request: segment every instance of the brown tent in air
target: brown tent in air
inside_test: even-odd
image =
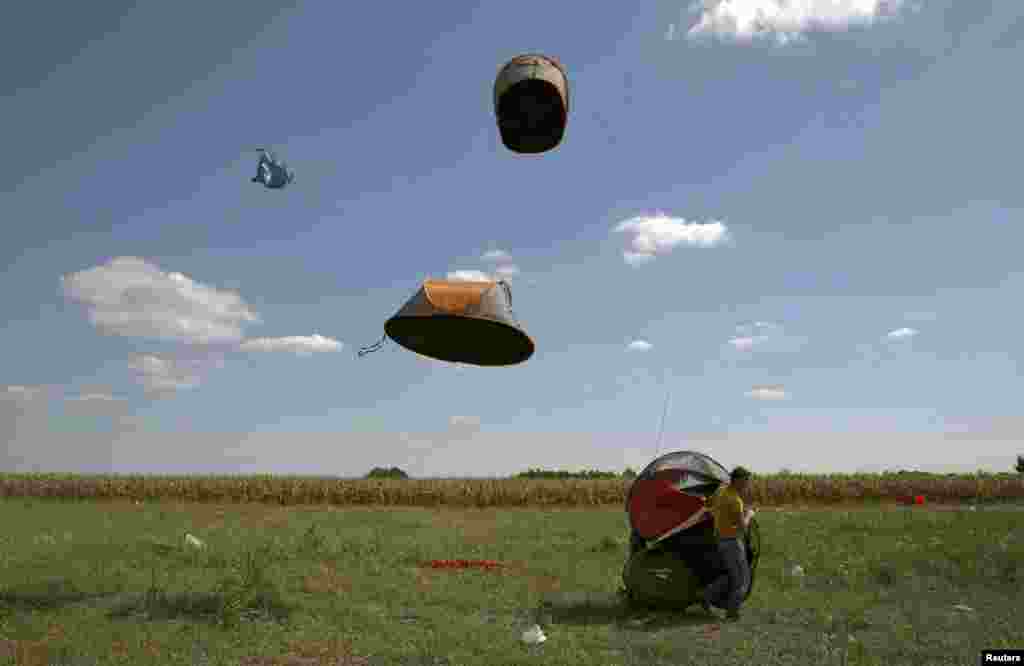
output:
[[[385,325],[385,337],[390,338],[406,349],[437,360],[481,366],[503,366],[519,364],[527,360],[534,352],[535,344],[519,326],[511,312],[511,292],[505,281],[456,281],[427,279],[419,290]],[[376,350],[374,345],[361,351],[360,355]]]
[[[499,73],[494,86],[494,104],[502,141],[506,148],[519,153],[543,153],[555,147],[562,141],[567,122],[570,104],[568,78],[561,64],[554,58],[538,54],[519,55],[503,66]]]

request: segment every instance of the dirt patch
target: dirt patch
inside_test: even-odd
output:
[[[311,594],[334,594],[349,593],[353,588],[353,581],[349,578],[339,574],[337,568],[325,563],[319,563],[317,573],[304,578],[302,587],[304,592]]]
[[[432,515],[429,524],[433,529],[453,535],[463,542],[469,543],[488,544],[494,543],[499,539],[498,531],[499,519],[497,510],[493,509],[483,510],[439,512]]]

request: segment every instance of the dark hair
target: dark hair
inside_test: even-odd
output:
[[[750,479],[752,475],[750,471],[745,468],[741,466],[736,466],[738,467],[734,468],[730,475],[730,480],[735,481],[745,479]]]

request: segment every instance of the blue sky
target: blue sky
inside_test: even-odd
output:
[[[372,467],[398,465],[419,476],[512,474],[532,466],[615,469],[643,466],[657,451],[659,422],[667,393],[672,399],[661,449],[700,448],[728,465],[832,471],[909,467],[1009,469],[1020,448],[1021,209],[1021,90],[1015,83],[1024,41],[1024,9],[1014,2],[809,2],[780,9],[778,0],[734,0],[728,3],[609,4],[587,10],[544,3],[418,6],[248,3],[245,14],[206,4],[103,3],[99,9],[51,11],[42,3],[17,7],[2,39],[5,62],[26,63],[0,76],[7,159],[0,164],[5,239],[0,245],[0,437],[7,439],[3,468],[135,472],[263,472],[362,475]],[[433,363],[391,344],[375,354],[354,358],[427,276],[508,269],[516,314],[538,345],[523,366],[486,369]],[[499,66],[521,52],[554,54],[567,66],[573,108],[563,145],[542,156],[518,156],[501,147],[492,110],[492,85]],[[271,146],[296,170],[296,183],[282,191],[250,184],[259,146]],[[508,256],[498,264],[483,257],[496,249]]]

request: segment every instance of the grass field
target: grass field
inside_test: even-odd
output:
[[[975,664],[982,648],[1024,647],[1020,600],[1024,579],[1024,513],[1016,510],[849,507],[818,510],[763,509],[759,517],[764,548],[754,591],[738,624],[720,624],[695,608],[687,613],[626,608],[616,594],[625,554],[626,523],[622,508],[470,508],[281,506],[254,504],[6,499],[0,501],[3,565],[0,569],[0,664],[332,664],[537,665],[618,664]],[[420,567],[425,560],[458,558],[496,560],[508,565],[501,571],[449,571]],[[519,639],[523,630],[538,621],[549,638],[542,646],[527,646]],[[186,546],[186,532],[206,542],[203,550]],[[798,578],[785,573],[798,562],[806,573]]]

